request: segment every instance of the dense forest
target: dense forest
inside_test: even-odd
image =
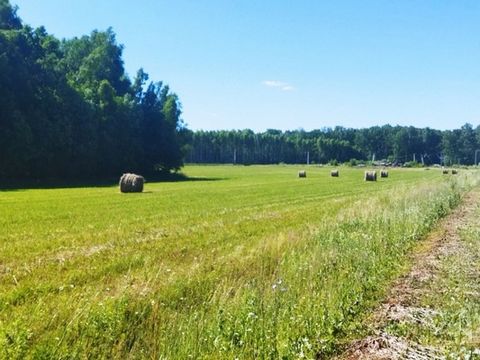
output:
[[[402,163],[414,161],[425,164],[474,164],[476,150],[480,148],[480,128],[466,124],[460,129],[446,131],[389,125],[360,129],[338,127],[311,131],[292,131],[268,130],[258,134],[250,130],[190,131],[181,119],[181,105],[177,96],[165,85],[160,82],[149,81],[148,74],[140,69],[133,80],[125,72],[122,57],[123,48],[117,41],[113,30],[93,31],[90,35],[71,39],[57,39],[41,27],[35,29],[23,23],[8,0],[0,0],[0,147],[0,178],[68,178],[117,176],[123,172],[130,171],[148,174],[158,171],[180,170],[184,161],[192,163],[233,163],[246,164],[289,163],[318,163],[381,159]]]
[[[176,95],[160,82],[148,82],[148,76],[143,70],[139,70],[132,82],[127,76],[122,61],[122,46],[118,44],[113,31],[94,31],[88,36],[66,40],[60,40],[51,35],[42,27],[34,29],[23,23],[8,0],[0,0],[0,142],[2,150],[0,154],[0,178],[29,178],[107,176],[118,175],[125,171],[135,171],[146,173],[179,169],[183,164],[186,130],[180,117],[181,107]]]
[[[395,163],[442,164],[446,165],[457,164],[474,165],[476,149],[480,149],[480,126],[474,129],[471,124],[466,124],[459,129],[442,131],[433,129],[386,125],[360,129],[338,127],[306,132],[302,130],[292,131],[268,130],[259,134],[249,130],[235,131],[195,131],[191,137],[191,149],[187,157],[187,162],[196,163],[233,163],[246,164],[289,163],[312,163],[345,162],[357,160],[385,160]],[[476,161],[480,161],[480,151]]]

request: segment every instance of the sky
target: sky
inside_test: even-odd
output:
[[[235,129],[250,128],[258,132],[267,129],[293,130],[302,128],[308,130],[338,126],[360,128],[386,124],[447,129],[457,128],[468,122],[476,126],[480,124],[480,1],[476,0],[261,0],[100,0],[10,0],[19,7],[18,13],[25,23],[35,27],[44,25],[48,32],[60,38],[70,38],[113,27],[119,43],[124,45],[124,60],[127,73],[132,79],[139,68],[143,68],[153,81],[163,81],[178,95],[183,106],[183,119],[192,130]]]

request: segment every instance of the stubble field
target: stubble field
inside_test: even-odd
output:
[[[359,330],[362,319],[383,295],[393,278],[404,271],[408,252],[461,198],[462,193],[477,182],[477,174],[466,170],[456,175],[442,175],[440,170],[392,169],[388,178],[364,183],[362,169],[340,168],[340,178],[329,177],[331,168],[307,167],[307,179],[296,178],[300,166],[186,166],[184,171],[189,181],[147,183],[142,194],[120,194],[116,186],[39,189],[9,189],[0,193],[0,358],[115,358],[192,359],[311,358],[335,355]]]

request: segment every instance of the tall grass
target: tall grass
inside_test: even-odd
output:
[[[407,252],[439,219],[459,202],[463,189],[476,180],[474,175],[461,175],[454,179],[419,170],[392,171],[389,178],[374,184],[363,183],[361,171],[344,169],[340,179],[329,178],[329,169],[310,169],[308,179],[297,179],[294,167],[219,167],[188,167],[186,173],[206,181],[147,184],[145,194],[122,196],[112,188],[37,190],[0,193],[2,218],[0,280],[0,350],[5,358],[41,357],[48,358],[219,358],[312,358],[334,354],[343,340],[355,331],[362,316],[380,297],[393,277],[401,272]]]

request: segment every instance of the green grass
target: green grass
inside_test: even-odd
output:
[[[480,249],[480,206],[477,202],[474,210],[458,225],[460,240],[451,241],[436,257],[437,262],[435,275],[421,288],[421,296],[415,301],[414,306],[418,309],[423,309],[429,311],[422,321],[413,321],[407,318],[400,321],[392,321],[388,324],[387,331],[391,334],[412,340],[424,346],[435,349],[447,359],[480,359]],[[476,188],[476,199],[480,197],[480,189]]]
[[[0,193],[0,356],[4,358],[183,358],[313,358],[319,354],[334,354],[343,339],[356,330],[359,320],[384,292],[392,278],[401,271],[407,253],[414,243],[457,203],[463,188],[474,182],[476,176],[466,170],[454,178],[435,171],[391,169],[389,178],[373,183],[364,183],[362,170],[341,168],[339,178],[330,178],[328,168],[308,167],[306,180],[295,177],[299,166],[187,166],[184,171],[193,181],[147,183],[143,194],[120,194],[115,186],[105,187],[7,190]]]

